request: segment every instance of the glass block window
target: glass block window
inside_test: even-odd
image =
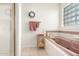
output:
[[[79,25],[79,3],[72,3],[70,4],[64,8],[64,24],[65,26],[72,25]]]

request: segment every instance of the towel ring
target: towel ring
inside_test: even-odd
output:
[[[30,18],[34,18],[35,16],[35,12],[34,11],[30,11],[29,14],[28,14]]]

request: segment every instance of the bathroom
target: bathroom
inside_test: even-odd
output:
[[[1,4],[0,5],[0,23],[1,21],[0,26],[0,47],[1,45],[0,50],[1,48],[0,53],[0,57],[1,55],[5,56],[9,56],[13,55],[12,56],[16,55],[25,56],[79,56],[79,46],[78,48],[79,42],[79,18],[78,20],[79,16],[78,14],[79,12],[79,3],[5,3]],[[6,42],[5,40],[6,38]]]

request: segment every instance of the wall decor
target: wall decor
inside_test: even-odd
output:
[[[34,18],[35,16],[35,12],[34,11],[30,11],[28,15],[30,18]]]

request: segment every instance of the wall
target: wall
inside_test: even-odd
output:
[[[28,4],[22,4],[22,47],[36,47],[37,43],[36,35],[40,33],[43,33],[47,30],[57,30],[59,25],[59,4],[52,4],[54,3],[50,4],[52,3],[48,4],[49,3],[43,4],[45,3],[41,4],[43,3],[34,4],[28,3],[30,4],[26,3]],[[41,22],[39,28],[38,27],[37,31],[33,32],[29,31],[29,24],[28,26],[29,21],[32,21],[30,20],[39,21]],[[30,11],[33,10],[36,14],[35,18],[34,19],[30,19],[28,16],[29,11]]]
[[[15,4],[15,40],[16,38],[15,43],[15,55],[18,56],[21,54],[20,51],[21,53],[20,49],[21,49],[20,45],[21,47],[20,40],[21,39],[19,35],[21,31],[20,30],[20,26],[19,28],[20,24],[19,21],[20,23],[20,18],[19,20],[20,16],[19,18],[20,13],[21,13],[19,8],[20,8],[22,7],[18,4]]]

